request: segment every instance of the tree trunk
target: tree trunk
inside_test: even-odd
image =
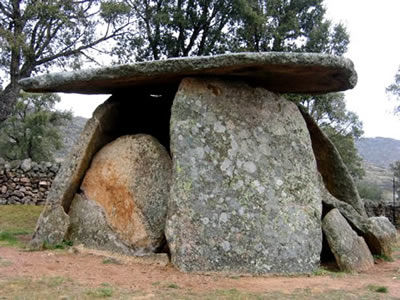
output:
[[[4,90],[0,92],[0,125],[7,119],[12,112],[15,105],[17,101],[17,98],[21,89],[19,85],[16,83],[9,83]]]

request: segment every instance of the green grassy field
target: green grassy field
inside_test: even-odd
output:
[[[10,205],[0,205],[0,246],[12,246],[21,247],[25,246],[26,242],[34,231],[36,224],[38,218],[44,206]]]

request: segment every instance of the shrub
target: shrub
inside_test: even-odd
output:
[[[382,198],[383,191],[382,190],[377,184],[369,182],[361,181],[357,183],[357,187],[359,194],[362,199],[367,199],[375,201],[380,201]]]

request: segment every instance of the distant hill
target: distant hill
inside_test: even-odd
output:
[[[366,162],[371,163],[377,166],[385,168],[389,168],[390,164],[400,159],[400,141],[395,139],[387,138],[378,137],[374,138],[361,138],[356,142],[356,146],[358,150],[360,155]]]
[[[376,138],[361,138],[355,143],[360,155],[364,160],[364,167],[366,174],[362,181],[368,184],[376,184],[381,188],[383,193],[382,198],[383,201],[392,202],[392,186],[393,174],[389,167],[391,163],[400,160],[400,141],[398,140],[387,138],[378,137]]]

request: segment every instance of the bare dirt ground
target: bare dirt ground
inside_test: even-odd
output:
[[[396,248],[393,262],[378,261],[374,268],[362,274],[348,274],[321,270],[310,276],[229,277],[218,275],[191,275],[180,272],[170,265],[164,266],[120,263],[107,260],[103,257],[80,252],[54,250],[50,251],[29,252],[13,247],[0,247],[0,299],[42,299],[50,297],[48,293],[43,294],[43,289],[57,289],[51,293],[53,299],[74,299],[104,297],[131,299],[164,298],[172,299],[179,298],[190,299],[195,298],[218,299],[257,299],[272,298],[307,299],[312,298],[323,299],[400,299],[400,249]],[[35,284],[44,280],[47,284],[35,288]],[[376,291],[381,287],[381,293]]]

